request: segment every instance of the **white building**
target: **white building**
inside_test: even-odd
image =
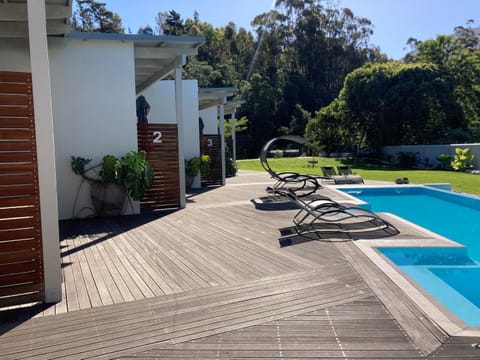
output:
[[[164,100],[158,108],[156,100],[152,101],[152,112],[149,117],[160,122],[176,123],[178,127],[178,166],[180,183],[184,182],[184,157],[199,150],[183,147],[189,140],[184,130],[186,121],[198,124],[198,91],[195,81],[182,82],[181,71],[187,56],[195,55],[204,38],[200,37],[147,36],[116,34],[70,33],[71,0],[14,0],[0,3],[0,79],[3,72],[7,81],[11,72],[31,74],[32,86],[34,129],[36,140],[36,162],[38,166],[38,186],[41,221],[41,239],[43,255],[43,269],[44,287],[41,291],[46,302],[59,301],[61,294],[60,286],[61,281],[59,247],[58,220],[71,218],[80,178],[71,171],[70,156],[81,156],[99,162],[104,155],[109,154],[120,157],[128,151],[137,149],[136,98],[139,94],[153,94],[159,86],[162,90]],[[80,208],[89,202],[89,193],[82,190],[77,201]],[[175,80],[162,84],[157,82],[173,72]],[[184,186],[180,186],[180,203],[184,206]],[[2,101],[21,98],[5,96]]]

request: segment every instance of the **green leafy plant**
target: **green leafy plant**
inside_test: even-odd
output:
[[[452,161],[451,162],[451,166],[455,171],[459,171],[464,172],[471,167],[474,156],[473,154],[470,154],[470,149],[468,148],[463,149],[461,148],[456,148],[455,150],[455,154]]]
[[[146,153],[143,151],[132,151],[127,152],[121,160],[112,155],[108,155],[104,156],[100,164],[86,168],[86,167],[92,160],[80,157],[71,156],[71,168],[74,173],[81,176],[85,179],[92,182],[107,184],[113,183],[125,185],[132,199],[137,200],[141,200],[147,190],[152,186],[154,177],[153,168],[146,159]],[[100,169],[96,175],[94,171],[98,168]]]
[[[185,168],[187,176],[192,178],[198,175],[200,168],[200,158],[198,157],[194,157],[190,159],[185,161]]]
[[[122,181],[121,164],[120,160],[114,156],[110,155],[107,155],[103,157],[101,164],[101,169],[99,173],[101,178],[104,183],[119,183]]]
[[[153,169],[146,159],[146,155],[145,151],[132,151],[134,150],[128,152],[122,159],[121,168],[123,173],[122,178],[126,185],[130,195],[134,200],[138,200],[142,199],[146,191],[152,186],[154,177]]]
[[[201,155],[200,160],[200,166],[199,168],[201,175],[208,175],[211,169],[211,162],[212,164],[211,157],[208,155]]]
[[[78,175],[84,175],[86,171],[85,166],[89,164],[92,160],[93,159],[88,159],[80,157],[77,157],[71,156],[71,167],[73,172]]]
[[[185,161],[185,168],[187,176],[192,178],[196,176],[200,173],[202,175],[206,175],[210,172],[211,166],[211,157],[208,155],[202,155],[199,157],[196,156],[190,159]]]

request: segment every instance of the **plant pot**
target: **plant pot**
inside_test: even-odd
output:
[[[194,178],[195,177],[193,177],[186,175],[185,180],[185,184],[186,190],[190,190],[192,186]]]
[[[126,188],[123,184],[105,183],[98,181],[90,181],[91,191],[90,193],[93,206],[97,216],[104,217],[108,217],[120,215],[125,206],[127,191],[126,193]]]

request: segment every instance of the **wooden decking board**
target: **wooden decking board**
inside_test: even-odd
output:
[[[104,265],[108,272],[108,277],[107,281],[111,282],[110,292],[112,296],[114,303],[119,303],[129,301],[133,301],[134,299],[128,286],[124,280],[117,266],[109,255],[105,245],[105,243],[99,243],[96,247],[100,256],[100,261],[102,261]]]
[[[479,338],[462,336],[452,337],[449,339],[431,354],[428,357],[428,359],[438,359],[443,360],[452,359],[480,359],[480,348],[471,345],[479,343]]]
[[[102,303],[100,295],[97,291],[97,289],[94,278],[90,269],[87,258],[87,252],[81,251],[83,252],[77,252],[78,261],[83,279],[84,279],[85,287],[87,290],[88,296],[92,307],[102,306]],[[81,246],[81,242],[79,238],[74,240],[75,247]]]
[[[114,303],[119,303],[123,302],[132,301],[136,299],[132,294],[130,287],[125,279],[124,279],[125,272],[121,270],[118,265],[120,265],[116,262],[110,257],[105,243],[101,243],[97,245],[102,260],[109,271],[111,279],[111,281],[115,284],[118,295],[114,297]],[[130,277],[125,277],[127,279]]]
[[[161,347],[156,347],[129,357],[133,359],[152,358],[167,358],[171,355],[190,359],[195,354],[200,358],[208,354],[217,359],[238,358],[293,358],[297,359],[320,358],[326,358],[371,359],[375,358],[392,359],[417,359],[422,357],[416,349],[412,347],[400,328],[396,327],[396,337],[385,338],[383,343],[379,342],[358,341],[357,344],[347,343],[352,349],[344,349],[344,339],[336,333],[334,328],[330,323],[328,330],[324,330],[324,324],[318,320],[318,315],[327,313],[335,310],[335,306],[329,308],[275,321],[249,327],[239,330],[203,338],[185,343],[170,345],[165,344]],[[304,324],[308,323],[309,333],[299,338],[292,338],[292,334],[300,325],[294,321],[299,318],[305,319]],[[384,309],[384,317],[390,319],[394,326],[395,324],[389,313]],[[361,301],[355,301],[347,304],[355,306]],[[368,321],[368,314],[365,313],[363,318]],[[379,344],[386,349],[376,349]],[[319,328],[323,336],[319,337]]]
[[[121,251],[117,246],[113,246],[110,242],[106,242],[103,244],[108,254],[115,254],[115,256],[111,256],[112,260],[118,271],[120,275],[122,280],[128,288],[134,300],[140,300],[145,298],[145,295],[141,287],[139,283],[140,277],[136,277],[131,270],[131,265],[128,259],[128,256]],[[143,280],[140,282],[143,283]]]
[[[204,267],[204,271],[210,274],[211,278],[215,281],[220,285],[232,284],[236,281],[239,281],[240,277],[234,274],[234,272],[227,270],[227,268],[223,266],[213,259],[213,258],[205,256],[204,252],[197,248],[187,248],[185,250],[198,265]],[[204,263],[205,264],[209,264],[209,267],[205,267]]]
[[[73,239],[66,239],[61,242],[61,252],[64,252],[69,255],[63,257],[62,261],[63,265],[63,286],[68,297],[62,299],[62,302],[66,302],[67,311],[75,311],[78,305],[78,309],[89,308],[92,306],[88,296],[88,292],[78,259],[78,254],[69,252],[75,247]],[[69,301],[73,295],[76,301],[71,303]],[[73,279],[73,284],[68,284],[68,279]],[[63,313],[61,307],[57,313]]]
[[[136,261],[136,268],[142,272],[141,276],[148,279],[148,282],[154,284],[159,290],[163,289],[163,293],[168,294],[174,292],[173,289],[177,291],[186,291],[194,288],[195,280],[188,278],[177,265],[168,252],[161,247],[153,248],[145,241],[138,241],[138,237],[133,234],[126,237],[125,241],[128,241],[129,245],[135,253],[134,257]],[[148,239],[148,235],[144,235],[142,239]],[[160,284],[155,283],[159,280]],[[156,295],[160,295],[157,291]],[[143,257],[146,259],[142,261]]]
[[[229,254],[227,255],[232,257],[236,254],[242,254],[242,258],[249,263],[256,264],[262,264],[262,268],[270,271],[270,273],[277,272],[286,272],[294,270],[292,269],[303,270],[298,264],[295,266],[292,260],[285,256],[275,253],[279,250],[277,248],[275,252],[265,249],[266,251],[258,252],[260,244],[255,244],[252,246],[251,241],[237,234],[227,234],[226,235],[222,234],[221,236],[226,238],[231,242],[231,246],[228,248]],[[260,276],[257,271],[256,276]],[[213,234],[212,232],[211,238]]]
[[[439,328],[431,323],[425,314],[399,289],[382,273],[375,269],[373,263],[362,254],[353,244],[344,243],[342,244],[337,244],[342,250],[346,256],[357,270],[362,273],[362,276],[373,290],[377,294],[399,322],[415,343],[422,350],[424,354],[428,354],[436,349],[447,339],[447,335]]]
[[[124,237],[116,236],[114,242],[105,242],[105,246],[110,249],[111,253],[115,254],[116,261],[123,270],[122,273],[127,273],[129,277],[125,277],[128,281],[130,285],[130,289],[135,296],[134,298],[138,300],[154,296],[153,292],[145,281],[145,277],[142,277],[136,270],[134,261],[133,263],[131,248],[123,244],[127,241]]]
[[[243,322],[235,324],[228,326],[223,326],[219,329],[213,329],[204,331],[200,333],[193,334],[188,336],[181,337],[176,339],[175,342],[182,342],[201,337],[216,335],[225,331],[229,331],[238,329],[246,326],[250,326],[256,324],[261,319],[255,319],[248,322]],[[141,350],[146,348],[150,348],[152,345],[148,344],[143,346],[138,345],[134,348],[137,350]],[[271,318],[272,320],[278,316],[283,316],[291,314],[294,314],[294,312],[289,312],[291,313],[277,314]],[[113,356],[115,357],[123,355],[125,352],[116,352],[116,353],[111,355],[104,358],[109,358],[109,356]],[[358,299],[356,298],[344,299],[344,301],[352,301]],[[297,311],[303,312],[306,309],[302,309]],[[131,349],[125,351],[130,354]]]
[[[313,278],[317,276],[317,272],[308,272],[306,273],[295,273],[274,277],[269,277],[254,281],[245,283],[238,283],[230,286],[218,288],[206,288],[193,291],[145,300],[135,302],[135,306],[141,311],[147,306],[157,306],[159,311],[168,309],[169,307],[176,306],[180,301],[191,307],[213,302],[220,297],[230,296],[234,297],[247,296],[252,292],[265,291],[277,287],[286,288],[294,284],[298,284],[300,279]],[[75,312],[67,314],[61,314],[54,318],[33,319],[32,322],[40,322],[43,324],[53,323],[55,328],[57,325],[57,319],[61,320],[62,324],[66,324],[70,321],[76,323],[81,319],[86,322],[87,315],[98,320],[103,316],[107,317],[131,311],[132,307],[132,303],[116,304],[115,307],[109,307],[93,308],[83,312]],[[321,270],[322,275],[329,278],[332,272],[336,271],[343,273],[344,267],[340,267]],[[21,329],[15,329],[15,331],[21,331]]]
[[[280,358],[417,359],[432,347],[432,336],[437,344],[445,340],[414,305],[363,257],[358,255],[349,242],[302,241],[280,248],[280,228],[289,227],[295,210],[268,211],[254,208],[249,199],[264,196],[264,175],[248,174],[249,184],[241,184],[242,177],[228,179],[235,183],[196,195],[184,210],[173,212],[158,212],[128,217],[61,223],[65,299],[53,306],[32,306],[16,313],[0,311],[0,320],[13,322],[0,324],[0,352],[2,359],[83,358],[177,359]],[[468,340],[451,338],[432,355],[445,359],[465,354],[464,358],[475,358]],[[421,326],[414,325],[413,343],[402,326],[405,319],[420,321]],[[378,296],[387,307],[372,294],[371,289],[388,295]]]
[[[214,317],[204,311],[195,316],[187,316],[182,319],[180,316],[173,315],[173,329],[165,334],[164,329],[158,330],[159,323],[151,325],[151,319],[137,327],[129,324],[127,329],[115,327],[115,332],[102,333],[101,324],[96,325],[91,338],[80,339],[67,333],[62,334],[69,339],[75,339],[73,343],[70,341],[64,345],[59,343],[60,339],[43,350],[40,344],[33,344],[29,341],[29,346],[35,347],[25,356],[26,358],[43,355],[47,350],[50,356],[76,358],[77,352],[101,355],[102,351],[98,346],[129,347],[138,339],[138,345],[153,342],[171,339],[172,333],[176,333],[180,340],[192,337],[196,337],[221,331],[225,328],[242,326],[249,321],[258,321],[267,317],[276,317],[294,313],[296,311],[305,311],[305,307],[310,308],[323,304],[327,301],[343,301],[343,297],[353,293],[357,294],[355,287],[347,290],[343,287],[338,290],[339,295],[326,297],[322,296],[308,296],[309,291],[301,291],[298,295],[294,292],[271,298],[265,306],[256,306],[240,312],[231,313],[228,307],[220,317],[216,314],[217,310],[213,312]],[[14,358],[23,358],[18,352],[14,354]],[[124,335],[129,339],[128,344],[123,341]],[[18,348],[22,353],[25,348]],[[9,354],[5,354],[7,359]]]
[[[33,320],[7,333],[4,338],[21,336],[30,332],[31,326],[36,326],[45,331],[54,330],[58,332],[70,331],[72,326],[82,328],[98,322],[107,323],[108,319],[115,321],[121,317],[129,316],[135,318],[142,314],[145,308],[164,314],[176,314],[188,311],[202,311],[212,306],[212,304],[227,305],[249,299],[254,296],[261,297],[270,294],[280,294],[303,287],[302,283],[316,281],[315,284],[324,280],[314,273],[299,274],[270,278],[255,282],[221,288],[210,288],[199,291],[150,299],[133,303],[118,304],[114,306],[90,309],[85,311],[62,314],[55,318],[51,317]],[[329,273],[325,271],[324,277],[329,280]],[[183,310],[179,309],[179,304],[183,305]]]
[[[234,312],[238,306],[243,311],[245,311],[245,301],[249,301],[253,307],[262,305],[263,298],[267,293],[261,292],[256,294],[258,301],[253,297],[249,299],[248,295],[244,295],[230,299],[217,300],[216,302],[206,303],[202,306],[187,303],[185,304],[179,303],[168,308],[157,308],[154,306],[143,306],[137,309],[133,309],[129,312],[122,315],[122,313],[112,313],[108,318],[97,317],[84,319],[80,317],[74,320],[62,321],[62,319],[49,321],[50,327],[41,326],[44,324],[34,325],[42,331],[51,334],[53,329],[59,334],[75,331],[80,331],[91,326],[100,329],[100,327],[112,327],[121,325],[120,320],[128,324],[129,320],[131,325],[137,322],[147,321],[151,318],[151,314],[156,314],[158,319],[167,319],[170,317],[191,317],[191,312],[202,312],[202,313],[214,311],[218,314],[222,311],[222,308],[227,308],[226,313]],[[20,329],[6,336],[5,339],[14,338],[13,341],[23,335]],[[271,298],[276,296],[280,298],[284,295],[286,290],[275,292],[271,292]],[[43,342],[42,335],[39,333],[39,339],[34,341]],[[29,326],[25,335],[31,332],[31,326]],[[289,289],[292,291],[299,288],[299,286]],[[141,310],[148,307],[148,313]],[[323,289],[328,289],[324,283]],[[272,301],[268,298],[267,301]]]
[[[222,239],[212,238],[213,236],[211,234],[205,233],[208,239],[202,240],[209,244],[215,244],[215,249],[211,249],[217,254],[213,255],[217,260],[229,265],[235,273],[239,273],[243,274],[243,278],[259,278],[258,273],[251,267],[246,267],[234,256],[225,254],[225,250],[217,251],[215,250],[222,248]],[[183,230],[179,229],[168,231],[175,240],[175,237],[187,236],[191,235],[188,229]],[[169,245],[170,249],[171,250],[175,249],[173,244]],[[177,249],[181,250],[181,248],[177,247]],[[179,241],[178,243],[183,246]],[[195,243],[192,245],[195,247]],[[212,256],[211,252],[209,256]],[[182,231],[182,233],[178,232]]]
[[[111,273],[112,268],[107,267],[104,259],[100,251],[101,243],[96,246],[88,247],[88,251],[94,256],[89,257],[94,261],[90,265],[91,268],[95,268],[94,273],[98,275],[95,279],[97,287],[102,298],[102,304],[107,305],[118,303],[123,301],[123,298]],[[90,237],[89,236],[88,242],[95,240]]]
[[[161,279],[157,272],[153,269],[149,260],[149,256],[145,256],[145,251],[143,243],[140,246],[136,244],[135,239],[130,236],[122,234],[117,234],[111,236],[111,242],[112,246],[119,246],[124,253],[129,255],[127,256],[131,261],[132,271],[136,273],[137,278],[141,278],[143,283],[142,290],[146,297],[158,296],[170,292],[171,288],[161,282],[157,279]],[[166,290],[162,290],[162,284]]]

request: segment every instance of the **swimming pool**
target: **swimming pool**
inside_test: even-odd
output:
[[[439,189],[421,186],[407,186],[409,187],[353,188],[338,189],[366,202],[366,207],[375,212],[390,212],[465,246],[461,247],[420,248],[416,247],[382,247],[376,248],[405,273],[467,324],[471,326],[480,326],[480,199],[472,196],[467,196]]]

